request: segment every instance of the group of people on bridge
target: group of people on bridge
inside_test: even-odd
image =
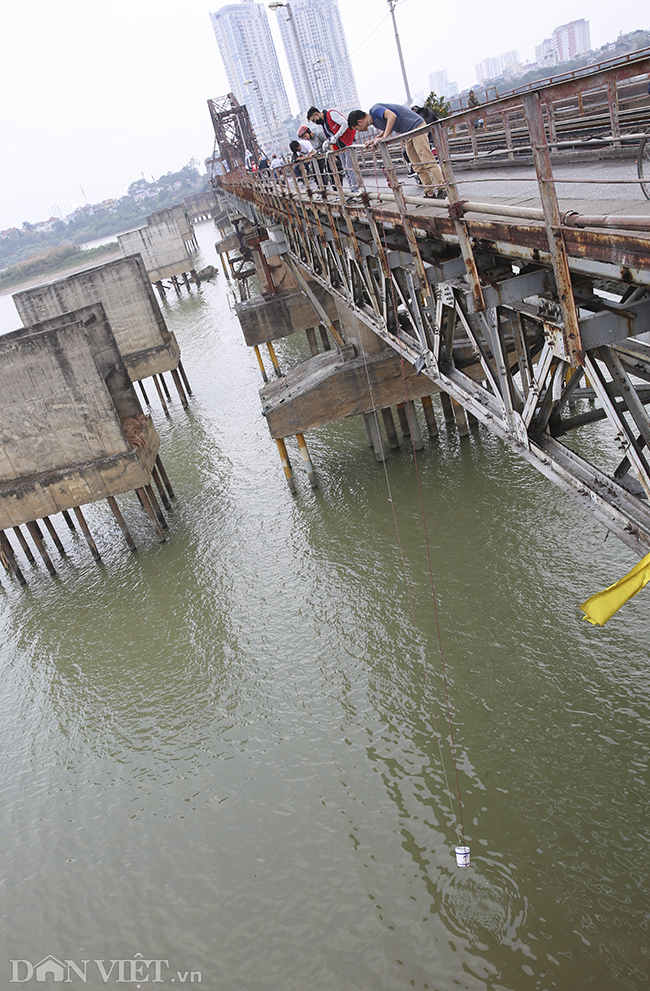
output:
[[[314,168],[310,160],[315,158],[323,183],[333,181],[330,166],[327,161],[317,157],[330,150],[340,151],[336,162],[340,175],[345,177],[350,190],[347,202],[353,202],[359,198],[359,187],[348,149],[356,141],[358,133],[365,133],[371,126],[379,132],[367,140],[364,146],[373,149],[381,142],[396,134],[405,136],[405,154],[412,170],[410,174],[418,178],[422,185],[425,197],[444,197],[444,181],[429,134],[420,130],[425,123],[432,123],[437,116],[425,107],[410,107],[389,103],[375,103],[368,111],[354,110],[346,116],[336,109],[321,109],[311,106],[307,113],[308,123],[298,129],[297,138],[289,144],[293,163],[307,162],[310,170]],[[258,169],[279,168],[286,164],[281,155],[274,155],[270,162],[265,157],[260,161]]]

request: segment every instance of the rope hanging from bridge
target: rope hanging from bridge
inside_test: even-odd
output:
[[[427,567],[434,612],[445,700],[445,704],[455,778],[458,807],[457,827],[458,833],[458,845],[456,849],[456,858],[459,866],[469,865],[469,848],[466,844],[461,793],[452,718],[449,688],[435,584],[417,453],[411,429],[411,441],[417,480],[421,519],[427,558]],[[389,497],[412,619],[417,638],[427,698],[439,751],[440,758],[447,794],[451,794],[440,734],[437,728],[432,691],[426,659],[426,650],[418,623],[409,581],[397,517],[385,460],[383,465],[386,484]],[[400,346],[400,363],[406,403],[406,409],[410,428],[411,407],[406,379],[404,356]],[[380,428],[365,352],[363,352],[364,366],[377,432]],[[392,310],[398,328],[398,306],[392,279],[390,285]],[[380,213],[384,250],[388,255],[388,248],[383,213],[380,206]],[[373,148],[373,161],[376,181],[378,177],[376,156]],[[357,322],[356,310],[353,310],[355,326]],[[397,338],[401,341],[398,329]]]

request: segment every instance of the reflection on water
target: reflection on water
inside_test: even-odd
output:
[[[69,554],[55,579],[26,564],[27,590],[0,576],[0,730],[5,761],[1,790],[6,917],[0,971],[10,959],[168,958],[173,972],[201,971],[203,986],[226,991],[388,989],[638,988],[647,981],[649,843],[645,811],[650,743],[647,596],[639,595],[601,631],[581,621],[578,603],[628,570],[635,558],[482,429],[462,442],[450,428],[418,455],[419,486],[412,452],[405,446],[386,463],[393,503],[360,421],[350,419],[307,438],[322,487],[313,492],[298,468],[296,498],[290,495],[258,402],[259,370],[240,333],[222,272],[214,282],[163,304],[194,390],[189,413],[176,401],[169,419],[153,407],[163,458],[177,495],[170,517],[170,541],[159,547],[134,498],[122,506],[139,548],[131,555],[105,506],[89,507],[88,520],[102,552],[102,565],[94,564],[82,539],[59,528]],[[457,869],[458,804],[422,518],[423,507],[433,569],[471,867]],[[303,341],[285,341],[276,348],[285,367],[302,355]],[[200,227],[205,262],[214,262],[212,227]]]

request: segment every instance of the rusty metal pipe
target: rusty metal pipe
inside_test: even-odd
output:
[[[598,227],[613,228],[621,230],[635,230],[650,231],[650,216],[597,215],[593,216],[579,214],[575,211],[567,211],[562,218],[562,224],[565,226],[582,228],[587,227]]]

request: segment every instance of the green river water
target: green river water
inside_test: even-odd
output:
[[[321,487],[311,491],[293,443],[298,493],[292,497],[260,409],[258,363],[242,338],[224,273],[213,281],[163,305],[194,391],[188,413],[175,401],[167,419],[149,387],[163,461],[176,492],[168,542],[159,546],[133,495],[119,501],[140,549],[130,554],[106,504],[89,507],[86,515],[103,557],[96,565],[82,539],[56,520],[69,558],[55,558],[59,577],[25,564],[26,589],[0,575],[2,897],[4,909],[0,988],[58,986],[56,966],[42,985],[29,970],[50,955],[67,967],[68,985],[90,988],[197,984],[212,991],[390,991],[400,989],[523,991],[640,988],[648,984],[650,691],[649,591],[640,593],[601,630],[582,621],[578,603],[623,575],[638,558],[481,427],[462,442],[437,411],[441,437],[415,456],[406,444],[378,466],[358,418],[306,435]],[[284,368],[307,354],[305,340],[289,339],[276,347]],[[455,866],[460,822],[456,775],[471,866]],[[206,261],[216,263],[213,226],[197,228]],[[594,427],[593,444],[609,443]]]

